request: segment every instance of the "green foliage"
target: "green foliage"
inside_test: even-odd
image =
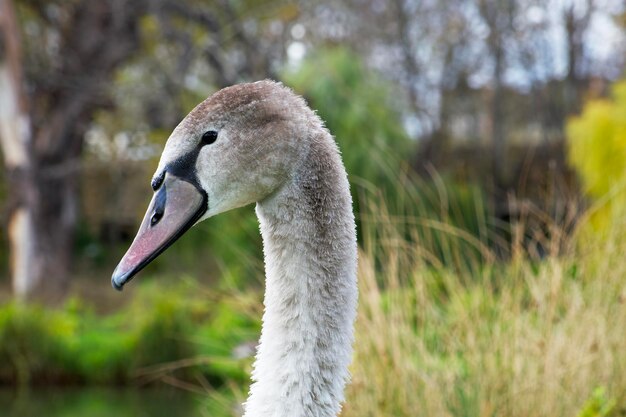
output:
[[[48,314],[44,309],[36,307],[27,307],[11,304],[0,310],[0,363],[5,365],[0,372],[1,378],[11,378],[22,384],[28,383],[31,375],[36,373],[50,365],[50,373],[56,373],[58,369],[57,364],[60,355],[63,350],[64,344],[53,336],[55,332],[66,337],[72,335],[74,324],[71,318],[56,314]]]
[[[585,192],[594,199],[602,199],[606,197],[612,197],[611,202],[599,210],[594,217],[594,226],[598,229],[605,229],[609,226],[606,220],[609,210],[621,210],[626,207],[626,193],[623,192],[626,181],[626,81],[622,81],[613,86],[611,99],[598,99],[590,100],[585,106],[583,113],[579,116],[570,120],[567,127],[568,147],[569,160],[580,176]]]
[[[442,266],[463,272],[481,265],[483,260],[493,259],[494,236],[497,232],[496,226],[491,218],[484,202],[485,198],[480,187],[474,184],[462,184],[437,178],[431,183],[414,177],[407,187],[406,201],[396,203],[407,219],[415,219],[415,225],[410,225],[404,233],[411,236],[411,241],[418,242],[433,258],[433,265]]]
[[[624,179],[626,172],[626,80],[614,85],[612,99],[597,99],[589,101],[586,105],[582,115],[571,120],[568,126],[569,148],[569,159],[579,172],[586,191],[594,197],[601,197],[612,190],[615,185]]]
[[[173,374],[181,378],[200,376],[219,386],[227,380],[244,381],[249,365],[249,358],[238,359],[233,357],[233,351],[239,344],[253,342],[257,339],[260,326],[258,317],[247,314],[243,301],[234,301],[227,295],[214,296],[199,290],[198,285],[187,282],[168,285],[161,282],[157,285],[144,285],[132,303],[117,313],[99,317],[75,300],[70,300],[63,309],[47,310],[35,305],[8,304],[0,309],[0,382],[14,382],[22,385],[41,381],[107,383],[126,383],[139,376],[151,380],[156,380],[165,375]],[[180,360],[189,361],[191,365],[167,366]]]
[[[136,343],[133,349],[140,354],[134,357],[133,368],[139,368],[194,356],[195,350],[187,338],[191,333],[193,325],[190,319],[190,310],[186,304],[186,297],[170,293],[169,289],[162,290],[149,286],[150,293],[141,295],[136,300],[130,312],[136,314],[135,319],[137,328],[136,333]],[[141,310],[145,309],[148,305],[150,314],[145,314]]]
[[[607,417],[615,414],[616,402],[617,401],[609,396],[606,389],[602,387],[598,387],[593,392],[590,397],[583,406],[577,417]]]

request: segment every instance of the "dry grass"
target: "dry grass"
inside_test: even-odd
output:
[[[352,376],[342,417],[395,416],[482,416],[535,417],[621,415],[626,408],[626,245],[624,220],[616,216],[611,234],[600,240],[581,233],[566,250],[561,243],[544,245],[555,250],[542,258],[534,258],[521,248],[510,248],[514,256],[511,262],[499,262],[477,241],[475,253],[467,253],[466,246],[445,242],[446,258],[470,267],[453,267],[454,262],[437,264],[432,254],[416,239],[407,239],[411,234],[409,217],[400,220],[385,214],[385,209],[375,205],[362,229],[365,242],[360,254],[360,300]],[[458,231],[433,221],[432,227],[444,230],[444,234],[459,235]]]

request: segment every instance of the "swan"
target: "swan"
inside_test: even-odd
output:
[[[302,98],[280,83],[265,80],[228,87],[210,96],[191,111],[174,130],[167,141],[151,184],[154,194],[135,238],[113,273],[112,286],[119,290],[138,272],[196,223],[228,210],[255,203],[262,236],[266,279],[262,330],[254,364],[248,399],[244,404],[244,417],[335,417],[340,411],[352,353],[353,330],[357,301],[357,245],[352,203],[347,176],[335,141],[321,120]]]

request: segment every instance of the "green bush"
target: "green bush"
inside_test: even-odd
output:
[[[181,379],[202,376],[218,386],[229,380],[245,380],[251,359],[233,357],[233,351],[238,345],[256,341],[260,330],[259,317],[252,317],[242,306],[243,301],[236,301],[228,293],[212,294],[190,281],[178,282],[173,284],[143,285],[132,303],[114,314],[98,316],[75,300],[70,300],[63,309],[52,310],[33,305],[8,304],[0,308],[0,382],[22,384],[55,382],[64,383],[126,383],[140,377],[147,381],[157,380],[166,375],[174,374]]]
[[[593,199],[601,202],[602,207],[598,207],[592,219],[592,223],[596,231],[605,231],[609,226],[607,219],[613,217],[608,215],[611,210],[623,210],[626,206],[626,194],[624,190],[626,179],[626,80],[613,85],[612,97],[608,99],[594,99],[587,102],[581,115],[570,120],[567,127],[568,149],[569,160],[578,173],[586,193]]]
[[[0,378],[14,380],[20,384],[27,384],[33,375],[45,378],[53,377],[62,372],[63,353],[69,346],[68,339],[72,336],[75,324],[71,317],[60,314],[51,314],[40,307],[26,307],[14,304],[9,304],[0,311],[0,363],[4,365],[0,371]]]

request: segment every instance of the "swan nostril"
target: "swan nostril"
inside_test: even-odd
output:
[[[161,219],[163,217],[166,204],[166,200],[167,196],[166,186],[162,184],[164,176],[165,170],[157,179],[158,184],[157,185],[158,191],[155,191],[155,196],[153,209],[153,213],[150,219],[150,227],[155,226]]]
[[[157,224],[159,222],[163,215],[163,210],[157,209],[156,208],[150,220],[150,225],[153,226]]]

